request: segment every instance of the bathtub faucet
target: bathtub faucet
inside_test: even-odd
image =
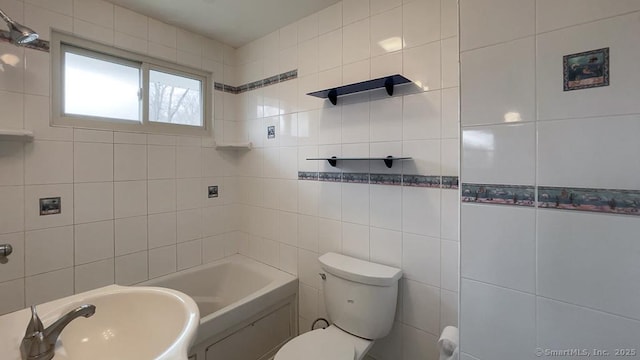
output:
[[[95,314],[96,307],[93,305],[82,305],[63,316],[47,328],[45,329],[36,311],[36,307],[31,305],[31,317],[21,344],[21,350],[22,360],[49,360],[53,358],[55,354],[55,345],[59,336],[64,329],[70,322],[79,317],[89,318]]]

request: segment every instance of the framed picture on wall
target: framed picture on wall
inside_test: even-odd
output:
[[[567,55],[563,57],[564,75],[564,91],[569,91],[590,88],[605,86],[609,86],[609,47],[585,52]]]

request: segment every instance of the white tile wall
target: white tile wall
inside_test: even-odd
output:
[[[25,145],[25,183],[30,185],[41,184],[48,184],[69,183],[73,183],[73,143],[69,142],[39,141],[37,140],[32,143]]]
[[[461,89],[465,104],[462,108],[462,120],[464,125],[475,125],[496,124],[510,122],[535,121],[535,87],[531,86],[535,80],[535,37],[528,37],[519,40],[487,47],[462,54],[462,71],[465,75],[465,85]]]
[[[605,2],[597,0],[569,0],[564,2],[560,6],[552,0],[536,0],[536,19],[538,32],[545,32],[601,19],[640,10],[640,5],[637,1],[631,0],[626,0],[611,2]]]
[[[374,15],[370,19],[370,44],[371,56],[374,57],[401,50],[403,46],[402,42],[403,34],[403,27],[402,7],[399,6],[394,8],[392,5],[393,10],[387,11]]]
[[[16,296],[1,295],[0,310],[11,310],[110,283],[131,284],[224,257],[239,250],[300,277],[302,325],[325,313],[316,257],[331,250],[404,268],[411,280],[403,280],[396,326],[392,334],[371,353],[379,360],[398,359],[436,358],[436,338],[444,324],[456,324],[457,310],[457,210],[450,199],[456,191],[297,181],[297,171],[332,171],[326,164],[303,160],[309,156],[327,155],[376,154],[391,151],[416,158],[415,164],[389,170],[377,164],[350,164],[347,170],[440,175],[458,175],[455,149],[458,136],[457,16],[453,0],[378,1],[352,0],[338,3],[237,50],[152,19],[99,0],[80,0],[56,5],[29,1],[23,12],[32,24],[46,24],[156,56],[213,70],[215,79],[235,86],[296,67],[301,78],[238,96],[215,93],[216,139],[253,141],[256,150],[240,155],[217,152],[209,139],[50,128],[48,122],[48,80],[48,58],[38,53],[0,44],[1,51],[19,56],[19,67],[0,73],[0,89],[18,100],[14,118],[22,119],[6,127],[35,129],[36,142],[11,148],[11,156],[0,157],[0,167],[19,174],[24,162],[24,180],[18,175],[0,176],[0,192],[9,203],[0,204],[0,234],[18,234],[13,242],[20,243],[21,233],[60,231],[65,228],[69,235],[56,237],[69,243],[71,256],[41,273],[16,274],[19,280],[3,279],[0,288],[17,290]],[[399,72],[415,81],[418,89],[390,98],[375,94],[353,98],[333,107],[303,94],[312,90]],[[63,214],[42,217],[37,214],[37,198],[62,195]],[[265,139],[265,119],[271,118],[278,131],[275,141]],[[220,199],[205,199],[207,185],[220,185]],[[25,261],[31,264],[43,252],[34,251]],[[113,251],[96,251],[111,244]]]
[[[633,349],[637,343],[637,335],[640,331],[640,322],[633,320],[553,300],[538,297],[537,304],[537,317],[539,342],[542,348],[559,349],[575,346],[579,348],[592,348],[604,350],[613,349]]]
[[[124,255],[145,250],[147,249],[148,220],[146,215],[144,216],[127,218],[115,220],[115,255],[117,256]]]
[[[539,292],[543,296],[597,309],[640,320],[640,312],[636,305],[640,295],[637,291],[637,267],[633,265],[633,254],[637,252],[635,237],[628,234],[635,234],[640,223],[635,218],[611,217],[593,214],[555,213],[548,210],[539,210],[538,219],[538,270]],[[564,261],[569,254],[578,257],[580,261]]]
[[[142,141],[144,145],[124,144],[114,144],[114,179],[117,181],[132,180],[147,180],[147,157],[146,136]]]
[[[535,183],[536,128],[534,123],[524,123],[493,126],[465,127],[462,132],[463,152],[462,173],[463,181],[471,183],[531,185]]]
[[[441,15],[440,10],[441,4],[441,0],[425,0],[421,1],[415,1],[407,2],[403,7],[403,47],[409,48],[436,41],[441,40],[441,27],[440,29]]]
[[[461,52],[524,37],[535,33],[536,0],[460,0]]]
[[[461,0],[461,62],[462,182],[587,188],[640,190],[638,180],[637,142],[631,139],[638,131],[637,70],[638,49],[631,38],[638,31],[640,3],[633,1]],[[609,351],[611,356],[616,348],[636,347],[640,332],[638,306],[639,298],[635,260],[638,220],[636,216],[463,203],[461,213],[461,349],[463,359],[520,359],[535,358],[534,350],[583,348]],[[609,87],[563,92],[563,55],[610,47],[611,75]]]
[[[120,285],[132,285],[144,281],[148,279],[148,256],[146,251],[139,252],[115,258],[115,282]]]
[[[108,259],[91,263],[77,266],[74,268],[75,272],[74,277],[75,283],[74,292],[82,292],[109,285],[114,284],[115,280],[114,275],[115,268],[114,267],[114,258]]]
[[[112,144],[96,143],[88,143],[76,142],[74,145],[74,162],[73,166],[74,170],[74,182],[96,182],[113,181],[114,176],[113,157],[114,152]]]
[[[17,56],[18,62],[0,72],[0,105],[4,110],[0,122],[0,128],[34,130],[35,140],[30,143],[0,141],[0,243],[13,244],[14,252],[7,263],[0,264],[0,314],[112,283],[130,285],[164,274],[221,258],[237,252],[236,237],[226,233],[238,229],[232,214],[227,221],[209,220],[221,213],[232,213],[235,155],[216,151],[212,139],[50,127],[49,54],[1,43],[2,54]],[[234,85],[233,49],[217,42],[161,22],[101,0],[56,1],[12,0],[0,6],[18,21],[30,24],[45,40],[50,38],[49,27],[71,32],[131,50],[214,71],[215,81]],[[62,214],[39,216],[39,198],[58,196],[62,199]],[[225,118],[223,94],[215,92],[215,115],[217,122],[236,124],[236,118]],[[220,251],[212,251],[208,243],[203,244],[204,231],[198,224],[208,223],[207,232],[219,234]],[[219,185],[220,198],[207,200],[207,185]],[[216,136],[223,137],[223,129],[216,127]],[[233,114],[233,102],[226,113]]]
[[[629,189],[640,189],[640,180],[633,176],[628,175],[640,172],[640,161],[636,155],[640,149],[639,144],[632,139],[640,130],[639,115],[599,118],[574,119],[568,120],[543,122],[538,126],[539,160],[539,183],[547,185],[584,187],[590,188]],[[611,145],[604,147],[594,146],[594,142],[603,142]],[[580,131],[580,137],[571,135],[578,127]],[[599,169],[595,173],[592,169]]]
[[[407,280],[403,280],[399,300],[397,323],[392,334],[377,345],[371,355],[377,359],[437,359],[436,340],[443,325],[457,324],[458,262],[458,192],[448,190],[296,180],[298,171],[334,171],[458,176],[458,96],[457,5],[448,0],[383,1],[346,0],[297,22],[298,44],[292,43],[289,26],[278,31],[280,41],[275,41],[272,34],[237,50],[247,62],[240,68],[239,77],[248,82],[265,78],[271,59],[282,50],[277,44],[283,41],[296,49],[299,80],[244,93],[240,105],[246,130],[242,138],[251,140],[256,148],[240,159],[239,198],[245,217],[242,227],[247,239],[239,251],[300,277],[300,311],[301,330],[325,312],[317,256],[332,251],[403,268]],[[377,92],[341,98],[337,106],[306,96],[307,92],[396,73],[403,74],[417,83],[410,89],[399,89],[393,98]],[[411,156],[416,160],[389,168],[375,162],[349,163],[333,168],[324,162],[306,161],[307,157],[340,155],[349,156],[385,156],[389,154]],[[270,125],[276,126],[276,139],[266,139],[266,128]],[[265,51],[260,55],[254,51],[259,46]],[[290,99],[296,99],[297,107],[291,105]]]
[[[149,278],[154,278],[174,272],[177,270],[177,258],[176,245],[163,247],[149,250]]]
[[[366,260],[369,260],[370,256],[370,229],[368,226],[343,222],[342,227],[342,252],[346,255]]]
[[[76,225],[74,228],[74,235],[75,257],[74,264],[84,264],[114,257],[114,221],[108,221]]]
[[[74,262],[73,239],[73,227],[68,226],[64,227],[25,232],[25,275],[30,276],[48,272],[73,266]]]
[[[74,294],[74,270],[72,267],[64,269],[45,273],[28,277],[24,280],[25,286],[25,300],[26,304],[38,304],[68,296]],[[20,307],[24,307],[22,304]]]
[[[490,283],[530,293],[535,293],[536,251],[535,227],[536,221],[535,209],[529,208],[492,207],[463,204],[461,213],[461,217],[465,219],[461,234],[464,244],[461,249],[463,260],[461,270],[461,275],[467,278]],[[495,231],[498,227],[501,231]]]
[[[461,285],[461,305],[460,314],[461,322],[460,327],[461,349],[481,359],[535,359],[536,337],[535,318],[536,314],[535,297],[536,296],[469,280],[463,279]]]
[[[635,12],[629,14],[571,27],[552,32],[541,34],[537,37],[538,52],[536,58],[537,95],[539,99],[539,120],[632,114],[640,112],[640,106],[630,90],[635,88],[640,74],[625,69],[634,69],[636,61],[640,56],[640,48],[629,46],[633,41],[633,34],[640,31],[639,13]],[[597,88],[590,92],[563,91],[562,82],[562,64],[556,65],[553,59],[562,59],[562,56],[584,51],[599,49],[606,47],[610,48],[611,71],[610,86]],[[598,106],[604,96],[609,100]]]
[[[25,299],[25,283],[24,279],[16,279],[18,280],[7,281],[0,283],[0,309],[3,313],[7,313],[22,309],[24,307]]]
[[[432,286],[426,285],[406,279],[403,284],[403,292],[402,296],[403,304],[403,322],[408,325],[429,333],[435,336],[439,336],[440,326],[440,313],[439,309],[440,301],[440,289]]]
[[[78,224],[106,220],[113,219],[113,204],[114,200],[113,191],[114,182],[104,182],[102,183],[82,183],[74,185],[74,223]]]
[[[1,215],[0,226],[2,233],[18,232],[24,229],[25,219],[24,205],[25,189],[23,186],[9,186],[0,188],[0,195],[5,199],[0,206],[0,217]]]

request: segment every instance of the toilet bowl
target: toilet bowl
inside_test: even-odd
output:
[[[283,346],[276,355],[273,360],[361,360],[374,343],[372,340],[366,340],[350,334],[340,329],[336,325],[332,325],[325,329],[320,329],[308,332],[296,337]]]
[[[301,335],[291,340],[280,349],[273,360],[362,360],[372,346],[375,340],[385,337],[391,331],[396,311],[398,288],[398,282],[403,272],[399,269],[366,261],[335,253],[326,253],[318,259],[324,272],[320,273],[327,312],[332,325],[325,329],[315,330]]]

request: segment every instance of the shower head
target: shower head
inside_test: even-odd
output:
[[[10,38],[15,44],[22,45],[28,44],[37,40],[39,36],[35,31],[26,26],[20,24],[12,20],[7,14],[0,10],[0,16],[7,24],[9,28]]]

